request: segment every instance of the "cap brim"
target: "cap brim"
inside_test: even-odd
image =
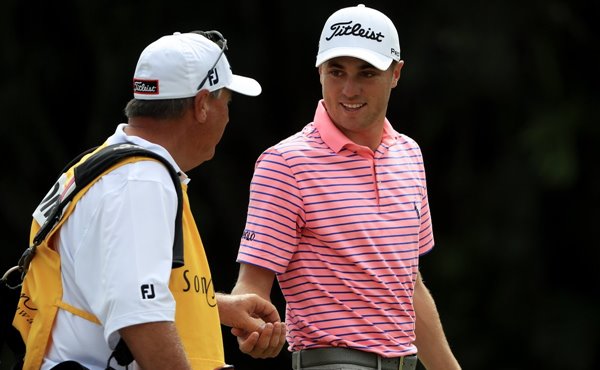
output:
[[[345,56],[350,57],[354,57],[365,61],[380,70],[387,70],[394,59],[363,48],[343,47],[335,47],[327,50],[317,55],[316,63],[316,67],[329,60],[337,57],[341,57]]]
[[[245,95],[252,96],[258,96],[262,91],[261,85],[255,80],[251,78],[237,75],[233,74],[231,81],[226,87],[231,90],[238,93]]]

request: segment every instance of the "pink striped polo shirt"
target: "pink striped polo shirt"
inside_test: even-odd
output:
[[[429,251],[434,243],[427,194],[423,158],[419,147],[414,140],[395,131],[386,119],[382,142],[375,152],[368,148],[354,144],[332,123],[321,101],[318,105],[313,122],[305,126],[303,130],[268,149],[258,158],[251,184],[247,220],[238,255],[238,262],[257,265],[274,271],[286,300],[287,340],[291,351],[311,348],[340,346],[378,353],[386,358],[416,353],[414,327],[415,315],[412,303],[412,296],[418,268],[419,256]]]

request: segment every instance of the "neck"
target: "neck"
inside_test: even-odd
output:
[[[350,140],[359,145],[363,146],[368,147],[374,152],[380,144],[383,136],[383,126],[375,126],[367,130],[357,131],[347,130],[342,127],[338,126],[338,127]]]
[[[186,162],[187,158],[185,154],[186,147],[185,132],[181,126],[181,121],[175,120],[161,120],[145,117],[135,117],[128,120],[128,124],[124,128],[125,133],[130,136],[136,136],[153,143],[161,146],[167,150],[183,171],[187,171],[189,166]]]

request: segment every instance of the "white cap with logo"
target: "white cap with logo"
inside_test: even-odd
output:
[[[363,60],[381,70],[386,70],[391,64],[393,60],[400,61],[400,45],[397,31],[391,20],[380,11],[360,5],[353,7],[349,7],[341,9],[332,14],[326,22],[321,34],[316,62],[317,67],[328,60],[336,57],[345,56],[355,57]]]
[[[261,85],[254,79],[233,74],[228,61],[221,49],[216,43],[197,33],[181,33],[177,32],[172,35],[164,36],[147,46],[141,53],[134,73],[133,84],[134,98],[142,100],[153,100],[185,98],[195,96],[199,90],[199,84],[205,79],[205,83],[200,88],[214,91],[224,87],[244,95],[255,96],[261,94]]]

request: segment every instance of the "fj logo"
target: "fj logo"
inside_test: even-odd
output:
[[[141,289],[142,299],[151,299],[155,298],[155,293],[153,284],[143,284],[142,286],[141,284]]]
[[[208,80],[210,85],[213,86],[219,82],[219,78],[217,70],[217,68],[213,68],[209,73],[208,76]]]

